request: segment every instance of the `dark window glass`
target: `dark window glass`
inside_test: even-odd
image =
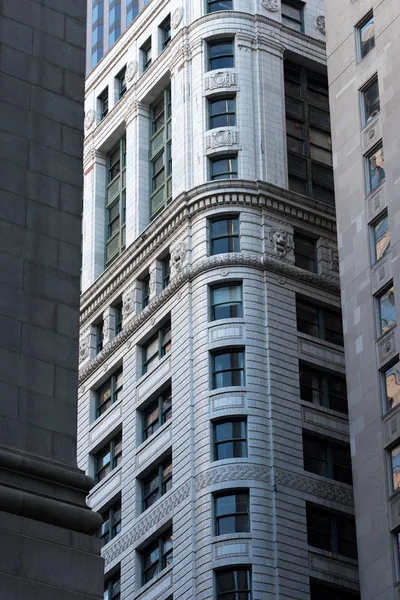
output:
[[[120,498],[115,502],[107,509],[99,511],[103,519],[103,523],[98,533],[98,537],[100,537],[102,547],[106,544],[117,535],[121,532],[121,500]]]
[[[237,386],[241,386],[245,385],[244,368],[244,353],[241,349],[240,351],[230,351],[216,352],[212,354],[212,389],[216,389],[224,387]]]
[[[364,105],[363,123],[364,125],[368,123],[379,113],[380,109],[379,89],[378,84],[378,80],[374,79],[362,92],[362,97]]]
[[[330,127],[328,87],[327,78],[323,75],[300,66],[293,63],[285,62],[284,74],[285,83],[286,123],[288,162],[289,189],[303,195],[307,195],[326,204],[334,205],[332,158]],[[300,27],[299,18],[296,25],[295,17],[301,10],[301,3],[282,3],[283,22],[290,17],[285,17],[284,11],[291,11],[292,28]]]
[[[122,432],[120,432],[95,455],[95,483],[99,482],[103,479],[114,469],[121,464],[122,458]]]
[[[370,192],[376,189],[385,179],[385,173],[384,156],[383,149],[382,147],[372,152],[373,153],[366,157],[366,162],[368,182],[368,191]]]
[[[218,219],[210,221],[210,255],[233,252],[240,252],[239,229],[239,217],[232,217],[230,218]]]
[[[229,68],[234,67],[234,44],[233,40],[220,40],[220,41],[209,43],[209,70],[213,70]]]
[[[382,334],[386,332],[390,327],[396,323],[396,311],[395,304],[394,287],[392,286],[384,292],[378,297],[379,313],[380,333]]]
[[[300,396],[302,400],[346,414],[348,413],[347,402],[347,395],[345,377],[336,376],[308,368],[300,364]]]
[[[108,156],[108,172],[107,195],[106,207],[107,215],[107,223],[108,227],[106,249],[106,265],[109,265],[125,248],[125,231],[126,209],[126,179],[125,175],[126,161],[126,140],[124,136],[113,149]]]
[[[282,24],[286,26],[301,32],[304,31],[303,14],[303,3],[295,0],[282,0]]]
[[[303,269],[313,272],[317,271],[316,243],[315,239],[308,237],[298,233],[295,233],[294,238],[294,247],[295,265]]]
[[[145,584],[156,576],[156,575],[169,566],[173,564],[173,538],[172,529],[169,529],[156,540],[146,547],[142,552],[142,563],[143,567],[142,571],[143,575],[143,584]]]
[[[233,8],[233,4],[232,0],[207,0],[207,12],[211,12],[228,10],[232,10]]]
[[[221,460],[229,458],[239,458],[247,456],[247,444],[246,421],[245,417],[238,419],[233,419],[214,422],[213,426],[214,432],[214,460]]]
[[[172,488],[172,457],[170,456],[154,469],[144,478],[142,483],[143,495],[143,510],[145,510],[155,503],[160,498]]]
[[[232,318],[239,318],[243,316],[242,297],[242,288],[241,284],[232,285],[226,284],[228,285],[217,286],[211,288],[211,320],[227,319]]]
[[[375,46],[375,37],[374,18],[372,14],[371,14],[359,25],[358,30],[360,49],[360,59],[364,58]]]
[[[400,403],[400,362],[398,362],[392,366],[384,372],[385,381],[386,399],[387,410],[392,409]]]
[[[104,593],[103,600],[120,600],[120,577],[121,579],[120,567],[116,572],[105,580]]]
[[[236,126],[236,99],[234,95],[226,97],[209,100],[209,114],[210,120],[209,129],[228,126]]]
[[[304,433],[303,440],[304,470],[338,481],[352,485],[352,477],[350,449],[348,445],[338,444],[334,442]]]
[[[312,546],[351,558],[357,559],[356,531],[354,518],[317,508],[311,505],[307,505],[307,522],[308,544]]]
[[[111,376],[97,391],[97,399],[96,416],[98,417],[102,415],[111,405],[117,401],[123,387],[123,372],[120,368],[116,373]]]
[[[322,339],[328,342],[343,346],[343,335],[341,315],[340,314],[301,300],[297,300],[296,304],[297,322],[297,328],[299,332]]]
[[[231,156],[221,157],[210,159],[211,171],[211,180],[232,179],[238,177],[237,164],[237,155]]]
[[[171,326],[169,322],[155,334],[143,347],[143,374],[145,373],[158,363],[160,359],[170,351],[171,347]]]
[[[103,348],[104,336],[104,323],[102,320],[96,327],[96,351],[97,353],[101,352]]]
[[[161,393],[143,412],[143,441],[149,437],[171,418],[172,414],[172,401],[171,388],[169,388]]]
[[[388,221],[388,216],[386,212],[384,215],[380,217],[378,221],[372,226],[373,236],[373,262],[375,262],[385,255],[390,248],[390,233]]]
[[[144,278],[143,278],[141,282],[142,290],[142,310],[147,307],[149,303],[150,289],[150,275],[149,275]]]
[[[245,567],[234,567],[216,571],[217,600],[251,600],[251,572],[249,568]]]
[[[216,523],[215,524],[215,532],[217,536],[232,533],[250,532],[249,503],[249,495],[247,491],[238,491],[214,495],[214,506]]]
[[[151,37],[149,37],[140,49],[141,51],[142,56],[143,72],[147,70],[150,66],[152,62],[152,52]]]
[[[338,588],[329,586],[319,582],[311,581],[310,584],[310,600],[360,600],[360,596],[358,594]]]
[[[162,47],[163,49],[167,47],[167,46],[171,40],[171,19],[169,14],[168,16],[163,22],[160,26],[161,33],[162,37]]]
[[[125,94],[127,90],[126,81],[126,66],[125,66],[116,77],[118,85],[118,91],[119,99],[121,99]]]
[[[163,259],[162,264],[162,289],[164,289],[169,285],[170,281],[170,267],[171,257],[169,254]]]
[[[115,335],[117,335],[122,331],[123,323],[123,304],[122,302],[116,306],[115,309]]]
[[[108,113],[109,98],[108,97],[108,86],[98,97],[100,109],[100,118],[102,119],[106,117]]]

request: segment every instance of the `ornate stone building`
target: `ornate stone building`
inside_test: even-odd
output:
[[[326,63],[323,1],[233,0],[151,0],[86,78],[86,96],[79,411],[79,465],[97,480],[88,502],[106,518],[100,536],[106,565],[105,588],[108,598],[159,600],[266,599],[357,600],[358,577],[340,303]]]
[[[335,175],[341,282],[344,317],[346,359],[353,468],[355,475],[355,510],[358,528],[361,595],[363,599],[399,599],[400,566],[399,561],[400,503],[399,486],[400,450],[399,413],[400,393],[399,332],[397,328],[398,298],[400,283],[398,262],[399,242],[399,154],[400,90],[399,67],[400,42],[397,27],[400,17],[400,6],[396,0],[346,2],[341,0],[334,5],[327,1],[328,47]]]

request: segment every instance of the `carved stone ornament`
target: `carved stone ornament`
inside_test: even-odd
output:
[[[325,24],[325,17],[321,15],[317,17],[316,21],[318,30],[325,35],[326,31]]]
[[[277,11],[280,9],[280,1],[278,0],[262,0],[262,5],[268,10],[272,12],[276,12]]]
[[[171,277],[175,276],[181,271],[183,263],[186,257],[187,251],[187,244],[185,240],[181,240],[174,245],[171,249],[171,261],[170,265],[171,271]]]
[[[126,73],[126,78],[128,82],[132,81],[138,70],[138,63],[136,60],[132,60],[127,64]]]
[[[122,315],[124,320],[132,313],[134,312],[135,302],[135,289],[134,287],[130,287],[124,292],[123,297]]]
[[[94,122],[95,118],[95,111],[92,109],[91,109],[86,113],[85,117],[84,124],[86,130],[89,130],[92,126]]]
[[[214,132],[206,138],[206,148],[211,149],[226,146],[231,146],[238,143],[238,134],[236,131],[228,129],[229,130],[219,130]]]
[[[156,269],[154,269],[150,271],[149,284],[149,289],[150,297],[152,297],[156,295],[157,278],[157,274]]]
[[[332,249],[331,252],[331,270],[337,272],[339,272],[339,260],[338,251]]]
[[[215,89],[223,87],[227,87],[236,86],[237,82],[237,78],[236,73],[229,71],[217,71],[212,73],[205,80],[205,89]]]
[[[172,17],[171,24],[173,29],[176,29],[178,27],[182,20],[184,12],[182,7],[177,7],[179,8],[176,8],[172,15]]]
[[[282,259],[291,248],[291,243],[287,232],[283,230],[279,229],[274,229],[270,231],[270,240],[273,244],[275,254]]]
[[[89,350],[90,336],[89,332],[84,332],[86,333],[80,338],[79,349],[79,362],[83,362],[85,360],[89,357]]]

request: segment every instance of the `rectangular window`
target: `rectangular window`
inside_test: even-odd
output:
[[[173,564],[173,536],[172,529],[169,529],[157,539],[147,546],[142,552],[142,563],[143,585],[147,583],[167,567]]]
[[[379,318],[379,327],[380,329],[379,334],[383,334],[393,326],[396,322],[396,311],[395,304],[394,287],[392,286],[388,289],[387,289],[377,297],[378,302]]]
[[[95,483],[102,481],[110,472],[121,464],[122,458],[122,432],[120,432],[95,455]]]
[[[231,155],[229,156],[220,156],[210,159],[210,179],[212,180],[231,179],[238,178],[237,155]]]
[[[296,64],[285,61],[284,69],[285,85],[286,125],[288,161],[289,189],[293,191],[333,206],[334,202],[334,194],[330,122],[328,88],[328,84],[326,76],[320,73],[309,70]]]
[[[104,321],[101,321],[96,327],[96,352],[97,354],[101,352],[103,348],[104,336]]]
[[[223,285],[215,286],[211,287],[211,321],[223,319],[239,318],[243,317],[242,294],[242,284],[225,284]]]
[[[141,304],[142,306],[142,310],[148,306],[150,297],[150,275],[147,275],[146,277],[141,280],[141,294],[142,300]]]
[[[303,269],[313,272],[317,272],[317,263],[316,240],[312,238],[299,233],[295,232],[294,237],[294,247],[295,265]]]
[[[92,36],[91,59],[91,65],[93,69],[102,57],[104,51],[103,47],[104,27],[104,4],[103,0],[93,0],[92,9]]]
[[[126,81],[126,66],[117,74],[116,79],[119,99],[121,99],[125,94],[127,90]]]
[[[142,67],[144,73],[150,66],[152,62],[152,50],[151,37],[149,37],[140,49],[142,58]]]
[[[121,576],[120,567],[118,567],[118,570],[106,579],[104,587],[104,593],[103,600],[120,600],[121,596],[120,587],[120,582]]]
[[[347,401],[346,381],[344,377],[329,374],[300,365],[299,369],[300,377],[300,396],[302,400],[345,414],[348,412]]]
[[[373,252],[372,261],[375,262],[385,255],[390,248],[390,233],[387,213],[384,213],[375,223],[371,225],[372,232],[373,238]]]
[[[208,101],[209,109],[209,129],[231,126],[236,126],[236,96],[227,96],[225,97],[217,97]]]
[[[127,0],[127,10],[126,25],[129,26],[139,13],[139,0]]]
[[[386,410],[390,410],[396,406],[400,403],[400,362],[396,362],[396,363],[386,370],[384,372],[384,379],[386,402]]]
[[[104,119],[107,116],[108,112],[109,102],[108,89],[108,85],[103,92],[99,95],[98,100],[99,107],[100,113],[100,120]]]
[[[343,346],[343,335],[341,314],[298,299],[296,302],[297,324],[297,330],[302,333],[324,340],[328,342]]]
[[[123,304],[121,301],[115,308],[115,335],[117,335],[122,331],[123,323]]]
[[[384,157],[383,148],[384,147],[380,146],[372,151],[372,152],[365,156],[365,164],[367,176],[367,193],[374,191],[385,179]]]
[[[168,45],[171,40],[171,18],[169,14],[164,21],[163,21],[159,27],[161,34],[161,43],[162,49],[165,49]]]
[[[152,505],[172,488],[172,456],[169,456],[146,476],[142,481],[142,488],[143,510],[144,511]]]
[[[150,171],[151,175],[151,186],[150,215],[152,220],[172,199],[172,117],[171,88],[168,87],[151,107]]]
[[[247,457],[247,425],[246,418],[232,418],[216,421],[213,423],[214,445],[214,460],[218,460]]]
[[[324,584],[319,581],[310,581],[310,600],[361,600],[359,595],[350,591],[343,590],[343,588],[339,588],[333,587]]]
[[[161,427],[165,423],[171,419],[172,413],[172,398],[171,387],[162,392],[143,412],[142,422],[143,424],[143,442],[147,439]]]
[[[234,40],[230,39],[223,40],[208,43],[208,71],[214,70],[230,68],[234,67]]]
[[[161,328],[143,347],[143,374],[144,374],[154,367],[171,349],[171,324],[169,322]]]
[[[163,260],[162,263],[162,289],[164,289],[169,285],[170,281],[170,267],[171,257],[169,253]]]
[[[214,255],[222,253],[236,252],[240,252],[239,223],[239,217],[231,217],[227,218],[217,219],[210,220],[210,255]]]
[[[207,0],[207,12],[209,13],[218,11],[231,10],[233,9],[233,0]]]
[[[282,0],[282,24],[292,29],[302,32],[304,31],[303,10],[304,4],[295,0]]]
[[[108,168],[107,203],[106,209],[107,215],[106,267],[110,264],[122,253],[125,248],[126,210],[126,139],[124,135],[107,157]]]
[[[216,582],[217,600],[251,600],[252,595],[251,588],[251,571],[248,567],[244,567],[233,567],[226,569],[216,571]]]
[[[228,351],[224,350],[211,353],[212,361],[212,389],[235,386],[245,386],[244,350],[236,350]]]
[[[400,488],[400,446],[397,446],[390,451],[391,464],[392,480],[393,492]]]
[[[316,474],[351,485],[352,483],[352,477],[350,447],[347,445],[339,444],[323,438],[307,434],[303,434],[303,444],[304,470]]]
[[[330,511],[317,508],[313,505],[307,504],[307,524],[308,544],[315,547],[354,559],[357,559],[356,531],[354,518]]]
[[[120,498],[115,502],[108,508],[104,510],[99,511],[103,519],[103,523],[98,533],[98,537],[101,539],[101,548],[117,535],[121,532],[121,500]],[[110,598],[114,598],[111,595]]]
[[[123,388],[123,372],[121,368],[108,379],[97,391],[97,395],[96,418],[101,416],[111,405],[118,401],[118,398]]]
[[[378,80],[376,75],[373,80],[368,83],[361,91],[362,105],[362,123],[364,127],[367,124],[376,117],[380,110],[380,104],[379,93]]]
[[[359,60],[363,59],[375,46],[375,36],[374,17],[372,11],[357,25],[356,31],[357,33],[357,40]]]
[[[110,0],[109,7],[109,46],[110,48],[121,35],[121,0]]]
[[[216,536],[227,534],[249,532],[250,530],[249,503],[249,494],[247,490],[246,491],[226,492],[214,495],[215,531]]]

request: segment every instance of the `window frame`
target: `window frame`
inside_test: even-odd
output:
[[[122,301],[117,305],[115,307],[115,336],[116,336],[122,331],[123,327],[123,303]]]
[[[209,130],[222,127],[235,127],[237,124],[236,116],[237,108],[237,96],[234,92],[233,94],[227,94],[212,96],[207,99],[208,111],[208,126]],[[222,101],[227,101],[225,102],[233,101],[234,103],[233,111],[229,110],[229,106],[226,104],[227,110],[221,113],[212,114],[212,106]],[[226,117],[226,123],[221,125],[213,124],[213,120],[221,117]],[[234,117],[232,120],[232,116]]]
[[[370,10],[357,24],[355,27],[356,36],[356,46],[357,62],[361,62],[371,51],[375,46],[375,20],[373,10]],[[363,54],[362,45],[362,41],[361,37],[362,29],[373,19],[374,27],[373,44],[369,44],[369,48]]]
[[[142,415],[142,433],[141,442],[143,443],[148,439],[166,423],[172,418],[172,392],[170,384],[166,389],[159,393],[155,399],[151,402],[141,411]],[[151,415],[156,409],[158,410],[157,419],[152,421],[146,425],[147,422],[146,415]],[[166,402],[167,408],[163,407]],[[151,429],[150,433],[147,432]],[[170,401],[168,405],[168,400]]]
[[[233,10],[233,0],[206,0],[206,14],[211,14],[209,13],[224,11],[229,10]],[[223,8],[219,7],[214,10],[215,9],[210,10],[210,6],[217,5],[218,5],[224,2],[230,2],[231,4],[230,8]]]
[[[238,179],[238,153],[230,153],[228,154],[216,155],[209,158],[209,180],[214,181],[227,180]],[[228,161],[228,166],[231,166],[227,170],[221,173],[215,173],[214,168],[216,164],[224,161]]]
[[[145,585],[169,566],[173,565],[173,531],[172,527],[170,527],[162,533],[154,540],[143,548],[141,552],[141,565],[142,585]],[[158,556],[157,560],[151,562],[148,567],[145,567],[145,563],[146,555],[151,556],[152,552],[158,548]],[[151,577],[147,578],[146,572],[150,571],[150,570],[157,566],[157,570]],[[171,537],[172,543],[172,548],[165,550],[165,545]],[[172,553],[172,561],[168,563],[168,558]]]
[[[343,333],[342,317],[341,313],[333,308],[328,308],[319,306],[313,302],[309,302],[301,297],[296,297],[296,313],[297,331],[304,334],[342,347],[344,346]],[[298,305],[304,305],[309,313],[313,309],[318,318],[315,323],[304,318],[298,316]],[[316,336],[301,330],[299,326],[299,321],[310,323],[317,328],[318,335]],[[334,329],[331,327],[327,327],[327,317],[338,317],[341,325],[341,329]],[[332,341],[336,336],[339,336],[342,342]],[[328,331],[334,332],[333,336],[327,334]]]
[[[361,121],[362,127],[369,125],[380,113],[380,99],[379,88],[378,75],[376,72],[373,77],[372,77],[364,84],[360,90]],[[366,93],[375,85],[377,86],[378,94],[378,100],[379,108],[374,111],[367,118]]]
[[[293,238],[294,246],[294,250],[295,266],[313,273],[318,273],[318,267],[317,244],[317,238],[299,231],[295,230]],[[313,255],[311,259],[305,254],[301,253],[296,250],[296,240],[297,240],[303,243],[307,243],[312,247]],[[311,269],[301,266],[297,262],[297,258],[299,257],[313,261],[312,262],[312,267]]]
[[[117,83],[118,87],[118,99],[120,100],[125,95],[127,91],[126,72],[127,66],[125,65],[119,72],[116,76]]]
[[[390,232],[388,214],[387,210],[384,210],[375,220],[371,222],[369,226],[370,230],[371,244],[371,263],[375,264],[385,256],[387,255],[391,248],[390,241]],[[389,240],[387,245],[382,253],[378,258],[376,248],[379,241],[383,239],[387,235]],[[376,234],[376,229],[385,219],[387,222],[387,227],[385,231],[385,236],[382,236],[378,241]]]
[[[384,401],[384,414],[390,411],[400,404],[400,363],[399,356],[398,356],[381,370],[382,384],[382,393]],[[396,393],[392,398],[389,397],[388,392],[388,378],[394,376],[394,381],[399,380],[398,400],[393,403],[389,401],[396,397]]]
[[[141,490],[142,508],[141,512],[145,511],[152,506],[167,493],[172,489],[173,481],[172,458],[172,452],[169,455],[157,464],[154,468],[141,478]],[[146,493],[146,487],[155,479],[157,479],[157,486]],[[149,504],[147,502],[154,494],[155,492],[156,496],[153,501]],[[170,470],[165,478],[164,476],[164,471],[170,467]]]
[[[98,99],[99,104],[100,120],[101,121],[108,115],[109,109],[109,93],[108,86],[106,86],[103,91],[99,94]]]
[[[230,490],[225,490],[213,493],[213,503],[214,525],[214,534],[217,538],[222,535],[230,535],[240,533],[250,533],[251,529],[250,504],[250,492],[248,488],[237,488]],[[244,496],[245,500],[246,510],[242,511],[237,510],[237,506],[235,512],[229,512],[218,514],[218,499],[226,497],[232,497],[235,496],[235,504],[237,505],[237,496]],[[230,531],[221,532],[221,526],[220,524],[223,519],[228,519],[233,517],[235,521],[234,530]],[[238,527],[237,518],[244,518],[245,524],[244,528]]]
[[[166,49],[169,44],[170,43],[172,38],[171,16],[169,13],[167,16],[162,22],[159,26],[159,28],[161,35],[161,52],[165,49]]]
[[[309,431],[303,430],[303,466],[305,471],[311,473],[324,477],[333,481],[337,481],[348,485],[352,485],[352,472],[350,448],[349,444],[341,444],[335,441],[318,436]],[[307,442],[318,444],[323,448],[325,455],[324,461],[318,456],[308,455],[306,446]],[[339,463],[335,455],[337,451],[348,452],[348,466]],[[307,468],[307,464],[313,461],[319,463],[323,463],[323,474],[318,470]],[[334,476],[342,471],[346,473],[345,477]]]
[[[125,249],[126,243],[126,137],[124,134],[108,154],[107,159],[107,176],[106,199],[106,225],[105,264],[107,268]],[[112,211],[117,205],[118,211],[117,216],[112,217]],[[114,230],[113,225],[118,219],[118,225]],[[117,154],[119,158],[116,160],[113,159]],[[118,164],[118,171],[114,173],[115,169]]]
[[[306,507],[307,539],[308,546],[320,549],[355,560],[357,560],[357,543],[355,531],[355,521],[354,517],[324,508],[307,502]],[[310,527],[310,516],[311,512],[315,516],[329,520],[329,532]],[[310,540],[311,536],[310,531],[316,532],[319,535],[329,536],[329,548],[314,544]],[[354,539],[349,539],[344,536],[340,535],[340,530],[343,526],[345,529],[347,524],[354,528]],[[355,548],[355,553],[341,553],[342,545]]]
[[[110,504],[107,509],[100,509],[99,512],[103,519],[103,522],[97,534],[100,540],[102,548],[119,534],[122,528],[122,509],[121,496],[120,496]],[[107,529],[103,529],[107,523],[108,525]],[[107,537],[106,541],[103,540]]]
[[[220,38],[207,41],[207,66],[206,71],[208,72],[218,70],[223,70],[235,67],[235,38],[233,35],[232,37]],[[211,56],[211,50],[219,45],[221,46],[229,44],[228,43],[232,45],[232,52],[224,54],[219,54],[215,56]],[[213,62],[226,58],[231,59],[231,64],[227,66],[226,65],[213,67]]]
[[[304,2],[297,0],[282,0],[282,24],[286,27],[304,33]],[[290,16],[284,14],[284,6],[286,5],[290,6],[299,10],[300,14],[300,19],[298,20]],[[292,27],[285,22],[284,21],[284,17],[286,21],[291,21],[300,25],[300,28]]]
[[[210,316],[209,318],[210,322],[215,322],[220,320],[229,319],[243,318],[244,314],[243,305],[243,283],[234,281],[229,281],[221,283],[221,282],[213,284],[209,286],[210,304]],[[225,288],[238,288],[240,292],[239,294],[240,300],[236,301],[232,301],[216,303],[214,300],[214,293],[218,290],[224,289]],[[223,306],[232,306],[232,305],[240,308],[238,315],[234,316],[230,315],[226,317],[216,317],[215,308]]]
[[[212,421],[213,461],[228,460],[233,460],[239,458],[248,458],[248,425],[246,416],[232,416],[230,417],[226,417]],[[244,437],[238,437],[226,438],[220,441],[217,440],[217,426],[228,424],[241,423],[244,427]],[[234,449],[234,445],[239,442],[242,448],[246,451],[239,456],[233,456],[234,452],[232,452],[232,456],[221,458],[219,456],[219,447],[228,444],[232,444],[232,449]]]
[[[244,565],[239,565],[230,567],[226,567],[219,569],[215,570],[215,580],[216,600],[224,600],[227,596],[231,598],[234,594],[236,598],[240,596],[241,600],[250,600],[252,599],[252,572],[251,567]],[[237,573],[243,571],[247,573],[247,589],[241,589],[235,586],[235,588],[231,590],[225,591],[220,592],[220,585],[219,576],[228,573]],[[234,579],[238,580],[237,579],[237,575],[234,575]],[[247,594],[247,599],[245,598],[244,594]]]
[[[241,346],[239,347],[230,347],[222,349],[218,349],[210,351],[211,359],[211,390],[223,389],[227,387],[244,387],[246,384],[246,378],[245,376],[246,368],[245,347]],[[240,356],[240,363],[243,365],[239,367],[232,367],[228,369],[220,369],[217,371],[215,367],[215,359],[218,357],[225,355],[236,355]],[[233,380],[235,372],[240,374],[240,384],[234,384],[219,386],[217,384],[218,374],[232,373],[231,378]]]
[[[346,381],[345,377],[338,373],[336,374],[332,374],[300,363],[299,368],[300,399],[305,402],[309,402],[317,406],[338,412],[341,414],[348,414],[347,397]],[[318,378],[318,388],[310,387],[302,382],[302,373],[311,375],[314,378]],[[346,406],[346,411],[340,411],[335,408],[332,408],[330,400],[331,396],[339,398]],[[332,384],[336,379],[344,385],[345,395],[340,397],[335,391]],[[313,398],[312,401],[307,399],[302,396],[302,388],[311,389]],[[313,399],[318,396],[318,402]]]
[[[236,252],[240,252],[240,215],[224,215],[224,216],[215,218],[211,218],[208,220],[209,230],[209,256],[213,256],[215,255]],[[222,235],[213,235],[213,224],[222,221],[233,222],[237,222],[237,233],[229,233]],[[214,241],[223,239],[233,240],[233,250],[228,249],[228,251],[222,252],[215,252],[215,246]],[[231,245],[229,241],[228,246]],[[237,240],[237,243],[234,241]]]
[[[148,372],[150,372],[147,365],[151,365],[156,355],[158,356],[157,365],[160,360],[170,352],[172,345],[172,336],[171,321],[167,321],[164,325],[160,327],[154,335],[142,345],[142,355],[143,359],[142,366],[142,376]],[[146,360],[146,351],[152,344],[156,340],[158,340],[158,346],[157,355],[156,353]],[[167,334],[167,339],[165,342],[165,335],[169,330],[169,340]],[[164,346],[169,346],[169,347],[166,351]]]
[[[150,139],[149,162],[150,170],[150,221],[156,218],[161,211],[172,201],[172,177],[173,173],[172,156],[172,98],[171,87],[169,84],[155,100],[150,107]],[[163,102],[163,107],[162,111],[156,113],[156,109],[159,107],[161,102]],[[158,167],[158,162],[161,157],[161,165]],[[162,176],[162,181],[159,183],[160,176]]]
[[[378,189],[382,186],[386,179],[386,177],[383,144],[381,139],[377,144],[364,155],[364,165],[365,179],[366,191],[367,195],[374,193]],[[378,166],[374,167],[383,170],[383,177],[379,176],[377,181],[375,185],[373,183],[373,179],[371,175],[371,166],[370,162],[374,156],[376,156],[380,152],[382,153],[383,167]]]
[[[161,262],[162,287],[162,291],[163,290],[168,286],[170,282],[171,272],[171,256],[169,253]]]
[[[145,41],[140,48],[140,50],[142,58],[142,74],[147,71],[150,67],[152,63],[152,36],[149,36]]]
[[[400,488],[400,444],[391,446],[388,450],[388,453],[390,469],[390,485],[391,493],[397,492]],[[397,452],[398,457],[397,462],[398,464],[396,465],[393,460],[394,452]],[[396,468],[397,470],[397,483],[396,480]]]
[[[392,280],[390,283],[383,288],[376,294],[375,298],[377,309],[376,313],[377,315],[377,331],[378,337],[382,336],[394,327],[397,323],[397,318],[395,296],[395,290],[394,285]],[[393,300],[394,314],[395,320],[387,324],[385,328],[382,326],[383,316],[382,305],[382,301],[384,297],[389,295],[392,291]]]
[[[120,564],[116,571],[115,571],[105,579],[104,586],[104,600],[120,600],[121,596],[120,586],[121,580],[121,569]],[[117,584],[117,589],[115,593],[114,588]]]
[[[104,320],[102,320],[95,326],[96,328],[96,355],[100,353],[103,349],[104,345]]]
[[[96,414],[95,419],[97,419],[105,413],[114,403],[118,401],[118,396],[123,389],[123,369],[124,368],[120,367],[96,390]],[[99,401],[101,393],[108,384],[110,385],[110,397],[106,400],[100,403]],[[121,384],[117,387],[118,382],[118,378],[121,374],[122,380]],[[108,404],[103,411],[102,407]]]
[[[95,484],[97,484],[104,480],[111,472],[121,464],[123,454],[122,453],[122,430],[121,430],[113,436],[107,443],[100,447],[94,455],[94,463],[95,471],[94,476]],[[99,462],[103,454],[104,454],[103,458],[110,454],[109,462],[99,468]],[[104,470],[106,471],[103,476],[99,476]],[[107,471],[109,465],[110,469]],[[118,452],[115,450],[118,449]]]

